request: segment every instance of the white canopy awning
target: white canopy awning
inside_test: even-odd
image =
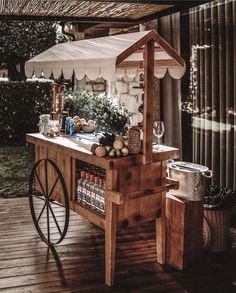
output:
[[[163,78],[167,70],[173,78],[178,79],[182,77],[185,71],[185,64],[183,60],[163,38],[153,31],[143,31],[134,33],[111,36],[77,41],[58,44],[38,55],[26,62],[25,68],[26,76],[30,77],[34,74],[38,77],[43,73],[46,78],[49,78],[52,73],[56,80],[63,74],[65,79],[70,79],[74,72],[77,79],[82,79],[85,75],[92,80],[102,77],[107,80],[111,80],[116,76],[122,76],[126,74],[129,76],[135,76],[138,70],[143,64],[143,53],[145,44],[152,39],[155,43],[155,66],[154,71],[156,77]]]

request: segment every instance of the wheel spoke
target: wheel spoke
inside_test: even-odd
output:
[[[57,178],[58,179],[56,179],[54,184],[48,196],[48,198],[49,200],[52,194],[59,179],[59,175]]]
[[[44,197],[37,195],[35,195],[33,196],[39,199],[44,201],[45,203],[45,195]]]
[[[47,235],[48,235],[47,239],[50,244],[50,226],[49,211],[49,203],[47,203]]]
[[[35,221],[38,223],[44,211],[47,204],[46,201],[39,216],[37,220]]]
[[[49,208],[53,217],[54,221],[61,236],[62,236],[62,233],[59,225],[56,218],[51,206],[50,207],[50,203],[48,203]]]
[[[59,206],[60,207],[64,207],[62,204],[57,202],[52,199],[50,199],[49,202],[54,204],[55,205]]]
[[[33,220],[35,227],[39,234],[42,240],[49,245],[54,245],[61,242],[64,238],[66,234],[68,228],[69,220],[69,199],[65,181],[61,172],[56,163],[49,159],[41,159],[35,163],[30,176],[29,185],[29,200],[31,212]],[[59,205],[58,206],[65,210],[65,217],[63,220],[59,217],[57,211],[60,213],[61,210],[51,204]],[[57,188],[59,188],[60,200],[63,204],[59,202],[55,201],[53,196],[57,192]],[[56,226],[56,232],[58,237],[55,240],[50,234],[52,228],[54,232]]]
[[[36,171],[34,172],[39,183],[43,193],[46,198],[46,193],[45,192],[42,184]]]
[[[46,191],[46,195],[47,199],[49,199],[48,194],[48,171],[47,164],[47,160],[45,160],[45,166],[44,164],[45,168],[45,181]]]

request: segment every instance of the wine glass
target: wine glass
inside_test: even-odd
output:
[[[156,138],[157,136],[157,142],[158,140],[156,148],[158,148],[158,144],[159,145],[163,144],[161,143],[161,139],[164,134],[165,130],[164,126],[164,122],[162,121],[154,121],[153,124],[153,133],[155,136]]]

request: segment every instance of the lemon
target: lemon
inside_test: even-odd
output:
[[[122,149],[124,145],[122,141],[118,140],[115,140],[113,144],[114,149],[119,150],[121,150]]]
[[[119,140],[123,142],[125,141],[125,138],[121,135],[117,135],[115,139],[115,140]]]
[[[129,152],[128,150],[129,149],[125,147],[121,149],[121,152],[122,156],[127,156]]]
[[[78,116],[74,116],[73,119],[74,123],[79,123],[80,121],[80,117]]]
[[[87,125],[87,123],[86,119],[82,118],[80,120],[80,125]]]

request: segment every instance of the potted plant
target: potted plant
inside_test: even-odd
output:
[[[115,99],[105,94],[106,93],[97,95],[92,92],[84,91],[73,92],[65,93],[64,107],[70,114],[72,116],[78,115],[89,120],[89,119],[96,120],[97,130],[119,133],[123,133],[124,134],[127,130],[129,119],[128,111]]]
[[[227,249],[229,242],[230,213],[230,209],[236,204],[236,192],[230,189],[226,188],[222,186],[213,185],[209,185],[206,190],[206,193],[204,197],[204,222],[203,231],[204,245],[207,250],[211,252],[221,252]]]

